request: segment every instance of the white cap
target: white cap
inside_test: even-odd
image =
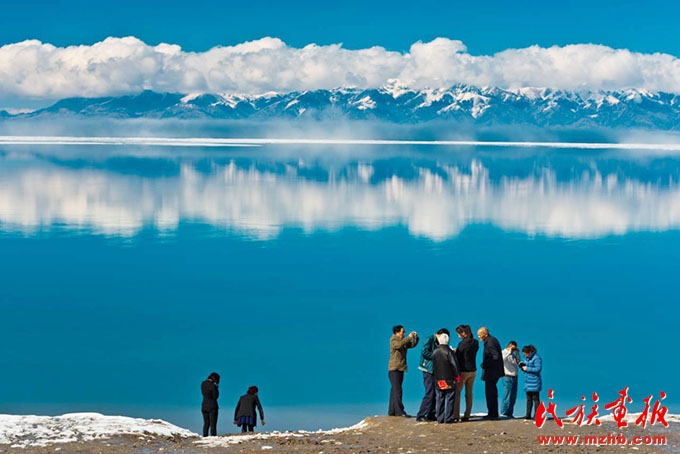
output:
[[[449,343],[449,335],[445,333],[443,333],[438,336],[438,341],[440,345],[448,345]]]

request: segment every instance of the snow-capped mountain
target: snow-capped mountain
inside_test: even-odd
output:
[[[440,119],[462,123],[490,125],[641,127],[668,130],[680,130],[680,95],[632,89],[608,92],[554,90],[545,88],[525,88],[510,90],[493,87],[477,87],[459,84],[446,89],[412,90],[395,82],[377,89],[361,89],[349,88],[254,95],[196,93],[192,94],[164,94],[146,91],[136,95],[99,98],[70,98],[62,100],[49,107],[16,117],[35,117],[61,115],[102,116],[121,118],[187,118],[252,119],[301,118],[328,119],[346,118],[355,119],[374,119],[400,123],[414,123]]]

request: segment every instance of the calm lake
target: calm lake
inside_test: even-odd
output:
[[[504,347],[511,340],[536,346],[544,361],[544,387],[554,389],[560,413],[597,390],[602,404],[616,400],[618,391],[629,385],[633,412],[642,410],[642,399],[665,390],[670,413],[680,413],[679,363],[676,350],[680,304],[680,155],[652,151],[421,146],[276,146],[216,148],[26,145],[4,145],[0,155],[0,413],[58,414],[75,411],[94,411],[165,419],[196,431],[201,427],[199,383],[213,370],[222,374],[219,432],[230,432],[234,404],[250,385],[258,385],[269,429],[314,429],[350,425],[371,414],[386,413],[388,344],[392,324],[402,324],[426,337],[441,327],[488,326]],[[406,410],[414,414],[423,391],[418,348],[410,351],[405,386]],[[476,382],[475,411],[484,411],[483,383]],[[519,409],[525,406],[520,380]]]

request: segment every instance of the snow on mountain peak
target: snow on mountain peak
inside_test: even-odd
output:
[[[375,109],[377,104],[376,103],[370,96],[365,96],[360,99],[359,100],[354,102],[353,105],[357,106],[358,109],[362,110]]]
[[[420,122],[438,119],[458,122],[465,121],[495,125],[572,126],[639,127],[672,130],[680,130],[680,96],[668,93],[654,93],[642,90],[630,89],[610,92],[600,91],[577,91],[555,90],[543,87],[528,87],[509,89],[458,84],[448,88],[409,89],[402,81],[390,80],[388,84],[378,89],[345,88],[285,93],[268,92],[256,95],[225,93],[162,94],[150,92],[113,98],[71,98],[59,101],[50,107],[16,115],[5,113],[2,120],[19,116],[25,118],[51,115],[115,116],[119,118],[210,118],[225,119],[294,117],[333,118],[340,116],[356,119],[380,119],[396,122]]]
[[[181,102],[184,104],[186,104],[194,100],[204,94],[199,92],[197,93],[191,93],[181,98]]]
[[[522,88],[507,90],[516,94],[531,100],[544,99],[549,92],[549,89],[542,87],[522,87]]]
[[[395,99],[411,91],[407,84],[404,83],[397,79],[388,79],[386,84],[382,88],[381,86],[381,91],[389,94]]]

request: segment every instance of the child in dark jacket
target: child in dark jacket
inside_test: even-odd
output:
[[[257,422],[256,407],[259,412],[262,425],[265,425],[263,410],[258,397],[258,388],[255,386],[251,386],[245,395],[241,396],[235,410],[234,422],[233,423],[242,429],[242,433],[249,432],[253,432]]]

